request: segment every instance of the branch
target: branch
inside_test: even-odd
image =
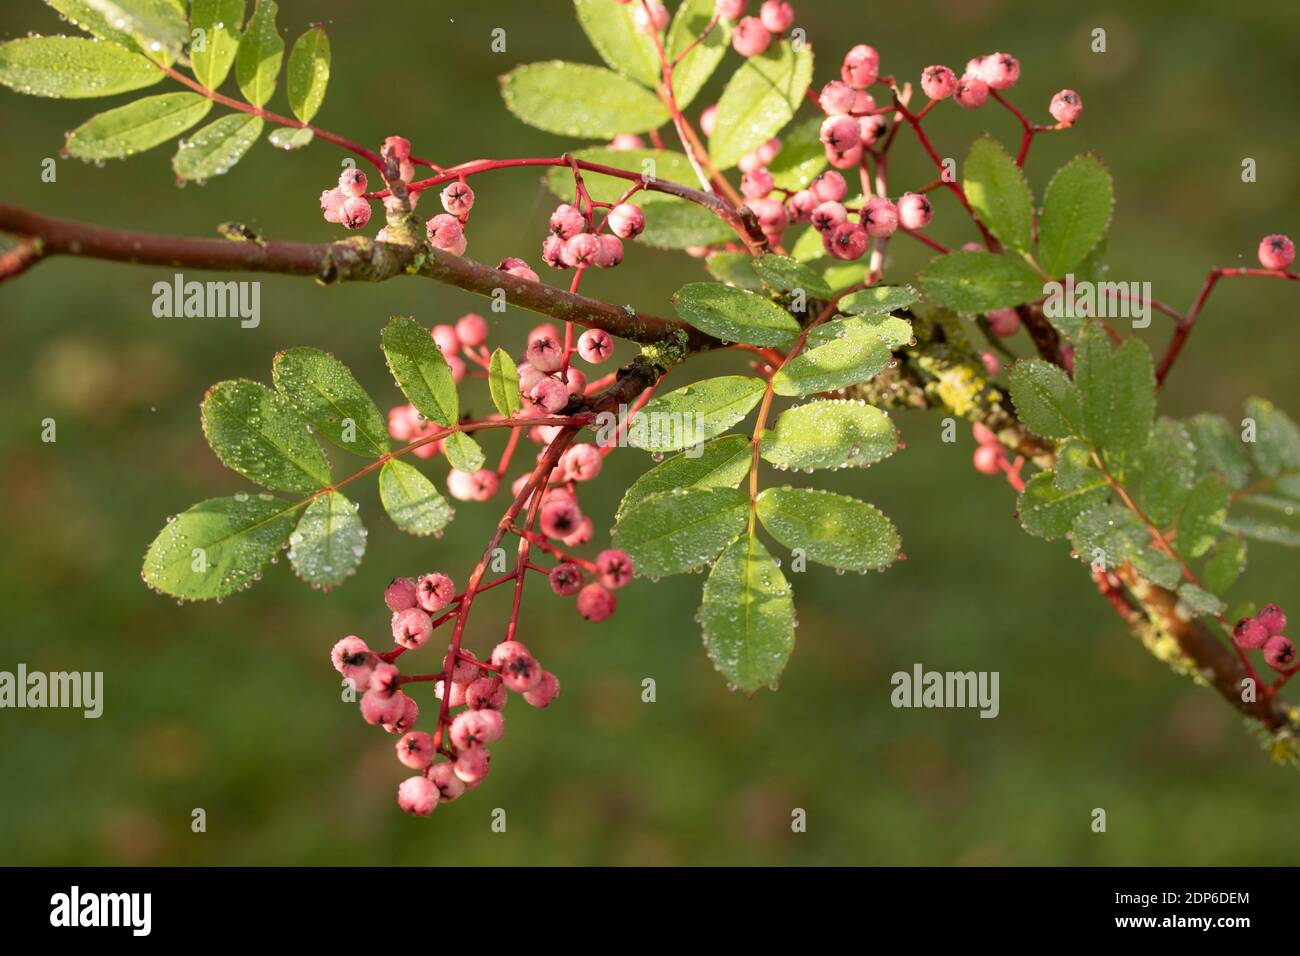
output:
[[[357,237],[323,245],[274,241],[256,242],[182,237],[117,230],[40,215],[0,202],[0,230],[39,241],[44,257],[63,255],[158,266],[310,276],[325,284],[346,281],[382,281],[402,275],[418,275],[488,297],[503,289],[507,301],[516,306],[563,321],[603,329],[613,335],[641,344],[676,340],[690,352],[718,347],[722,343],[682,322],[647,315],[508,274],[436,248],[424,250]]]

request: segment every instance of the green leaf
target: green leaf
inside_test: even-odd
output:
[[[707,209],[695,204],[678,201],[666,202],[650,202],[642,205],[646,225],[645,230],[637,240],[641,244],[660,249],[680,249],[713,245],[735,237],[734,231]]]
[[[812,262],[825,258],[827,254],[822,236],[813,226],[806,227],[790,249],[791,256],[801,262]]]
[[[311,436],[307,424],[284,397],[261,383],[247,380],[231,380],[219,383],[208,390],[201,407],[202,425],[209,444],[220,460],[228,467],[253,481],[270,488],[286,491],[313,491],[330,484],[329,466],[322,451]]]
[[[696,282],[685,285],[673,296],[672,303],[679,316],[691,325],[726,342],[742,342],[765,346],[778,346],[788,344],[800,333],[799,323],[786,310],[758,294],[712,282]]]
[[[681,152],[658,149],[644,149],[624,150],[602,146],[573,151],[574,157],[580,160],[634,173],[645,180],[659,180],[689,185],[695,181],[695,174],[687,157]],[[616,176],[583,170],[583,181],[589,195],[597,202],[614,203],[620,199],[634,181]],[[573,172],[567,165],[550,169],[546,175],[546,185],[557,197],[572,201],[574,190]],[[660,192],[641,191],[633,201],[642,207],[651,203],[661,202],[686,205],[685,201]]]
[[[775,427],[762,437],[761,457],[780,469],[818,469],[868,466],[894,453],[898,447],[898,433],[886,414],[863,401],[847,400],[818,400],[790,408],[779,417]]]
[[[778,133],[793,117],[803,101],[813,75],[813,57],[811,47],[805,43],[797,54],[789,41],[774,42],[762,55],[747,58],[729,80],[719,101],[714,130],[709,146],[713,165],[721,171],[735,166],[742,157]]]
[[[772,378],[773,391],[782,396],[800,396],[830,391],[868,380],[886,368],[892,360],[892,353],[877,334],[861,333],[847,334],[801,353],[786,363]]]
[[[519,377],[516,364],[502,348],[496,348],[491,357],[488,375],[488,382],[491,398],[498,412],[509,419],[519,412],[522,406]]]
[[[1126,508],[1112,503],[1104,503],[1087,510],[1077,517],[1071,530],[1071,545],[1084,562],[1110,570],[1117,568],[1132,560],[1147,547],[1150,538],[1146,527],[1139,518]]]
[[[1239,533],[1253,539],[1291,547],[1300,547],[1300,509],[1292,499],[1266,495],[1250,495],[1234,504],[1224,525],[1225,529]]]
[[[626,437],[629,445],[653,452],[676,451],[693,446],[721,434],[746,417],[761,399],[765,390],[764,381],[755,377],[732,375],[702,380],[653,399],[631,420]]]
[[[628,488],[618,508],[618,517],[651,495],[678,489],[690,489],[735,488],[749,472],[752,460],[752,443],[747,437],[737,435],[724,437],[666,459],[645,473]]]
[[[329,39],[322,24],[317,24],[300,36],[291,49],[286,72],[286,85],[291,108],[295,116],[304,123],[309,122],[322,104],[330,76],[331,54]]]
[[[660,80],[660,65],[654,38],[637,30],[634,17],[639,3],[616,3],[603,0],[574,0],[578,22],[601,58],[617,72],[645,86],[653,88]]]
[[[1222,613],[1226,608],[1226,604],[1213,594],[1188,582],[1184,582],[1177,590],[1179,598],[1193,610],[1197,615],[1216,615]]]
[[[1155,380],[1150,353],[1140,340],[1128,338],[1120,348],[1112,351],[1108,338],[1099,326],[1091,325],[1079,340],[1074,369],[1074,382],[1082,397],[1084,435],[1099,449],[1108,469],[1122,482],[1137,468],[1152,427],[1155,401]]]
[[[289,540],[288,557],[298,576],[314,587],[327,590],[342,583],[355,572],[364,554],[367,534],[362,524],[356,505],[335,490],[313,500],[304,512]]]
[[[1097,156],[1089,154],[1076,157],[1056,172],[1048,186],[1039,223],[1039,246],[1038,261],[1048,275],[1062,277],[1081,264],[1104,237],[1110,222],[1114,205],[1113,184],[1110,173]]]
[[[420,413],[437,424],[447,426],[456,424],[459,414],[459,399],[450,367],[428,330],[410,317],[392,317],[382,333],[382,345],[389,368],[398,386]]]
[[[691,103],[718,66],[731,43],[732,22],[720,19],[709,33],[685,55],[673,69],[673,83],[674,97],[680,110]],[[671,63],[705,30],[714,14],[715,0],[682,0],[667,33],[667,55]]]
[[[1143,453],[1140,475],[1133,490],[1136,501],[1153,523],[1162,528],[1168,526],[1179,513],[1195,478],[1194,467],[1194,454],[1188,434],[1181,424],[1167,418],[1159,418],[1152,428],[1147,445]]]
[[[975,141],[968,152],[963,168],[963,189],[972,208],[991,233],[1006,247],[1023,253],[1029,250],[1031,243],[1033,198],[1023,173],[999,142],[986,136]]]
[[[284,43],[274,22],[279,8],[273,0],[256,0],[254,12],[240,41],[236,56],[235,67],[236,77],[240,90],[248,102],[255,106],[263,106],[273,94],[283,59]]]
[[[729,285],[753,291],[761,291],[764,285],[754,268],[754,258],[746,252],[720,252],[709,256],[706,262],[706,268],[714,278]]]
[[[136,7],[146,16],[149,8],[163,4],[171,7],[173,16],[179,13],[180,25],[183,31],[184,25],[183,0],[69,0],[45,0],[46,4],[58,12],[64,18],[92,35],[116,44],[134,52],[144,53],[145,49],[129,32],[131,25],[127,7]],[[153,59],[170,65],[179,49],[167,50],[164,44],[164,49],[154,51]],[[163,59],[162,53],[171,53],[171,59]],[[182,31],[180,39],[185,39]],[[116,20],[120,26],[113,25]]]
[[[1252,475],[1251,465],[1238,432],[1221,416],[1205,413],[1186,420],[1185,424],[1195,448],[1197,474],[1202,475],[1211,472],[1221,473],[1226,479],[1231,490],[1238,490],[1246,486]]]
[[[191,43],[190,55],[192,70],[196,79],[205,87],[215,90],[223,83],[234,63],[247,0],[192,0],[191,28],[204,31],[203,50],[195,50]]]
[[[1205,588],[1216,595],[1226,592],[1237,580],[1246,567],[1247,559],[1247,545],[1243,539],[1234,535],[1228,534],[1222,536],[1214,546],[1206,560],[1200,578]]]
[[[1205,475],[1190,488],[1178,518],[1177,528],[1179,550],[1190,558],[1196,558],[1206,554],[1218,539],[1228,513],[1229,489],[1225,480],[1219,474],[1211,473]]]
[[[1250,443],[1250,452],[1256,466],[1262,474],[1268,477],[1275,477],[1283,472],[1300,471],[1300,428],[1282,411],[1269,401],[1258,397],[1253,397],[1247,400],[1245,407],[1246,417],[1255,421],[1255,441]]]
[[[1074,384],[1062,368],[1040,359],[1019,360],[1013,367],[1009,377],[1011,393],[1018,417],[1033,432],[1044,438],[1064,439],[1078,433],[1082,414],[1079,394]]]
[[[876,315],[890,313],[904,309],[912,305],[920,299],[920,293],[910,285],[900,286],[876,286],[852,293],[839,300],[837,307],[840,312],[856,315]]]
[[[1069,490],[1063,490],[1054,483],[1053,470],[1046,470],[1033,475],[1019,496],[1017,511],[1022,525],[1030,534],[1050,540],[1068,535],[1076,519],[1083,513],[1107,500],[1110,491],[1105,480],[1099,473],[1094,473],[1095,477]]]
[[[753,260],[752,268],[771,288],[779,292],[786,292],[801,288],[809,297],[826,298],[831,296],[831,290],[821,275],[792,258],[768,253]]]
[[[374,457],[386,454],[391,448],[384,419],[377,406],[344,363],[328,353],[309,347],[297,347],[278,353],[273,360],[273,380],[276,388],[307,420],[316,431],[338,447],[355,454]]]
[[[1169,589],[1176,589],[1182,579],[1181,564],[1164,552],[1151,545],[1146,545],[1136,550],[1131,559],[1134,569],[1145,578],[1162,587]]]
[[[231,497],[210,499],[197,504],[169,521],[150,545],[144,561],[142,576],[150,587],[177,598],[191,600],[221,598],[249,586],[267,563],[285,543],[292,531],[298,506],[264,494],[241,494]]]
[[[260,117],[235,112],[203,127],[186,140],[182,140],[172,162],[173,170],[179,178],[189,180],[204,180],[227,173],[249,150],[261,134],[264,124]]]
[[[22,94],[56,98],[88,98],[106,96],[150,86],[162,80],[164,74],[146,58],[112,43],[74,37],[28,37],[0,43],[0,83]]]
[[[286,150],[294,150],[302,148],[310,144],[315,137],[312,129],[302,128],[278,127],[269,134],[268,139],[272,146]]]
[[[379,492],[384,509],[399,528],[408,533],[421,536],[436,534],[444,529],[452,518],[452,509],[433,483],[412,465],[398,459],[391,459],[381,468],[379,478]]]
[[[652,92],[613,72],[599,67],[560,61],[549,61],[519,66],[502,78],[502,94],[507,108],[524,122],[543,130],[565,136],[609,139],[621,132],[638,133],[661,126],[670,119],[667,109]]]
[[[836,319],[815,327],[808,333],[807,346],[816,347],[847,337],[866,335],[877,337],[889,350],[898,349],[912,340],[912,328],[909,321],[886,314],[878,314]]]
[[[821,273],[823,278],[834,292],[841,292],[855,285],[861,284],[865,274],[861,262],[844,262],[833,259],[826,259],[818,263],[817,267]]]
[[[466,434],[458,432],[450,435],[444,440],[444,453],[452,467],[459,470],[472,473],[484,467],[485,457],[483,450],[473,438]]]
[[[142,98],[126,105],[95,115],[67,135],[66,149],[70,156],[86,160],[99,160],[125,158],[163,143],[179,135],[199,122],[211,110],[212,100],[195,93],[180,92]]]
[[[860,571],[881,570],[893,563],[899,554],[900,538],[892,522],[875,506],[851,497],[817,489],[787,488],[768,488],[757,497],[756,512],[766,530],[788,549],[802,551],[808,559],[836,569]]]
[[[827,165],[826,153],[819,137],[822,117],[812,117],[793,126],[782,139],[781,149],[768,168],[776,187],[794,192],[807,188],[813,180]],[[815,230],[809,230],[817,240],[819,254],[824,252],[820,238]]]
[[[773,689],[794,647],[795,615],[790,586],[775,562],[755,535],[751,533],[738,536],[718,559],[705,583],[700,617],[706,649],[715,666],[731,687],[750,694],[767,685]]]
[[[1103,476],[1093,467],[1092,450],[1083,440],[1071,439],[1058,446],[1053,482],[1061,491],[1071,491],[1076,490],[1095,480],[1104,480]]]
[[[711,561],[745,527],[749,504],[747,494],[732,488],[673,490],[649,496],[624,512],[615,528],[613,536],[614,546],[626,552],[633,560],[639,572],[652,578],[685,572]]]
[[[936,257],[918,276],[924,293],[941,305],[959,312],[976,313],[1020,305],[1037,298],[1043,294],[1043,280],[1022,261],[1010,255],[998,255],[981,251],[953,253]]]

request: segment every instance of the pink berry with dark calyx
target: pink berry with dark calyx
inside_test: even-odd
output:
[[[514,276],[536,282],[540,280],[538,274],[530,267],[526,261],[516,257],[507,257],[498,264],[497,269]]]
[[[385,731],[391,733],[405,733],[411,729],[419,719],[419,707],[417,702],[405,693],[399,692],[393,699],[399,701],[401,705],[399,710],[381,722]]]
[[[855,92],[852,87],[840,80],[832,80],[823,86],[818,98],[818,104],[827,116],[845,115],[851,112],[854,104]]]
[[[621,239],[614,235],[602,234],[597,237],[598,244],[595,259],[596,266],[600,268],[610,268],[618,266],[624,259],[624,247]]]
[[[374,688],[369,688],[362,696],[360,702],[360,709],[363,719],[370,724],[379,724],[388,723],[399,718],[404,710],[404,700],[395,694],[386,696],[376,692]]]
[[[393,613],[391,622],[392,634],[396,643],[408,649],[415,649],[424,645],[432,635],[432,624],[429,614],[418,606]]]
[[[795,12],[793,6],[785,0],[765,0],[760,9],[760,19],[763,25],[770,31],[774,33],[784,33],[792,26],[795,20]]]
[[[594,266],[596,262],[599,249],[598,237],[591,233],[580,233],[565,241],[561,256],[566,265],[572,268]]]
[[[1020,72],[1020,65],[1018,59],[1010,54],[998,52],[985,57],[981,64],[980,75],[990,88],[996,90],[1002,90],[1007,89],[1015,85],[1019,78]]]
[[[569,268],[563,261],[564,240],[557,235],[551,234],[544,239],[542,246],[542,260],[548,266],[554,269],[563,270]]]
[[[542,670],[536,659],[526,653],[512,653],[502,661],[500,676],[502,682],[508,690],[518,693],[523,693],[534,689],[540,681]]]
[[[812,211],[811,220],[813,227],[818,231],[825,234],[830,232],[847,221],[847,211],[843,205],[837,201],[827,201],[821,203]]]
[[[548,706],[560,695],[560,683],[553,673],[544,671],[539,682],[534,689],[523,694],[523,699],[530,705],[540,709]]]
[[[610,617],[616,610],[617,602],[613,593],[601,584],[597,583],[586,584],[577,597],[577,610],[582,617],[591,622],[601,622]]]
[[[338,641],[331,649],[331,663],[340,674],[346,674],[346,668],[370,664],[373,659],[370,651],[365,641],[356,636],[348,636]]]
[[[1257,618],[1241,618],[1234,627],[1232,637],[1234,644],[1238,647],[1244,649],[1258,649],[1263,647],[1271,636],[1269,629],[1262,624]]]
[[[359,197],[347,198],[340,208],[339,213],[339,223],[350,229],[362,228],[369,222],[372,212],[369,202]]]
[[[384,600],[389,609],[394,612],[403,611],[416,606],[418,599],[416,584],[411,578],[394,578],[384,591]]]
[[[436,572],[421,576],[417,583],[418,598],[420,606],[427,612],[431,613],[440,610],[449,604],[455,593],[455,586],[453,580],[446,574]]]
[[[429,219],[426,223],[426,232],[429,242],[434,246],[459,255],[464,252],[466,246],[463,227],[458,218],[446,213],[440,213]]]
[[[565,384],[555,379],[549,377],[539,381],[530,394],[530,398],[548,413],[556,413],[563,409],[569,402],[569,393]]]
[[[798,222],[806,222],[811,220],[812,212],[820,202],[810,188],[798,191],[791,196],[787,204],[790,220]]]
[[[819,203],[826,202],[840,202],[847,193],[847,184],[843,175],[833,170],[829,170],[821,173],[813,179],[808,188]]]
[[[1017,333],[1021,327],[1021,321],[1018,311],[1014,308],[1004,308],[985,313],[991,333],[1000,338],[1007,338]]]
[[[588,443],[577,443],[566,449],[561,458],[561,465],[570,479],[579,482],[592,480],[600,474],[604,459],[595,445]]]
[[[897,207],[888,199],[881,197],[873,197],[866,201],[860,216],[861,222],[869,235],[878,238],[888,237],[897,230],[899,219]]]
[[[403,765],[416,770],[423,770],[429,767],[436,755],[436,749],[429,734],[422,732],[408,732],[398,740],[395,747],[398,759]]]
[[[399,786],[397,801],[400,808],[404,811],[415,816],[426,817],[433,813],[439,803],[439,789],[423,775],[406,778]]]
[[[445,187],[440,194],[440,199],[444,209],[450,214],[460,217],[467,215],[472,208],[475,200],[475,195],[471,187],[462,182],[454,182]]]
[[[820,128],[819,135],[821,142],[829,149],[837,151],[847,150],[859,143],[860,135],[859,124],[855,118],[848,116],[832,116],[823,121]]]
[[[897,205],[898,223],[908,230],[917,230],[925,228],[931,222],[933,215],[933,206],[924,195],[916,193],[906,193],[900,199]]]
[[[471,710],[492,709],[500,709],[505,706],[508,696],[500,678],[493,676],[477,678],[466,685],[465,690],[464,702]]]
[[[837,226],[830,232],[823,235],[825,248],[833,257],[845,260],[857,260],[865,254],[869,240],[868,232],[859,224],[846,222]]]
[[[459,754],[453,766],[455,776],[464,783],[471,786],[478,784],[487,776],[490,770],[491,755],[487,749],[482,747],[475,747],[463,751]]]
[[[715,7],[715,11],[719,18],[729,20],[733,20],[737,19],[743,15],[747,5],[747,0],[717,0]]]
[[[470,474],[468,485],[469,496],[468,500],[479,502],[487,501],[494,497],[499,489],[500,479],[494,471],[486,468],[482,468]]]
[[[564,351],[562,341],[554,330],[541,332],[535,330],[530,337],[525,356],[526,361],[537,371],[548,374],[559,370],[564,365]]]
[[[942,100],[948,98],[954,93],[957,83],[957,77],[949,67],[941,65],[933,65],[922,71],[921,83],[922,89],[926,96],[933,100]]]
[[[1267,631],[1271,635],[1276,635],[1284,633],[1288,624],[1286,615],[1278,605],[1269,602],[1256,614],[1256,619]]]
[[[562,562],[551,569],[547,576],[553,592],[561,596],[573,596],[583,587],[583,576],[581,568],[576,564],[569,562]]]
[[[370,685],[367,694],[373,694],[384,699],[390,699],[399,692],[399,685],[400,671],[395,665],[385,662],[377,664],[372,674]]]
[[[469,710],[458,714],[453,720],[449,729],[449,737],[453,745],[460,751],[490,743],[499,738],[500,734],[492,735],[495,730],[499,730],[501,725],[484,718],[482,711]]]
[[[529,655],[528,647],[519,641],[511,639],[498,643],[494,648],[489,658],[489,662],[492,666],[500,668],[506,659],[513,655],[520,654]]]
[[[454,329],[456,335],[462,345],[474,347],[484,344],[488,336],[488,324],[482,316],[474,313],[470,313],[463,316],[456,321]]]
[[[1064,89],[1054,95],[1049,105],[1049,112],[1059,123],[1070,125],[1076,122],[1082,111],[1082,100],[1074,90]]]
[[[766,28],[759,18],[750,16],[739,19],[732,33],[732,46],[737,53],[747,58],[760,55],[766,51],[772,42],[772,32]]]
[[[540,508],[539,525],[544,535],[548,537],[562,539],[577,530],[583,516],[575,503],[563,499],[548,501]]]
[[[611,356],[614,345],[612,336],[606,331],[602,329],[588,329],[579,337],[577,345],[579,356],[591,364],[601,364]]]
[[[975,451],[973,457],[973,463],[977,472],[986,475],[994,475],[999,473],[1001,464],[1004,458],[1004,453],[1000,445],[982,444]]]
[[[783,203],[773,199],[765,198],[750,200],[747,204],[754,213],[759,222],[760,228],[767,234],[782,232],[788,224],[788,214]]]
[[[1261,265],[1266,269],[1277,271],[1286,271],[1295,259],[1295,246],[1290,238],[1282,234],[1275,234],[1264,237],[1261,241],[1258,248],[1258,258]]]
[[[461,350],[461,343],[453,325],[448,324],[437,324],[431,331],[431,335],[440,350],[446,356],[453,356]]]
[[[954,90],[954,98],[958,105],[967,109],[979,108],[987,101],[989,94],[989,87],[983,79],[977,76],[963,76],[958,82]]]
[[[848,170],[859,167],[863,154],[863,148],[860,143],[856,143],[847,150],[834,150],[828,147],[825,150],[828,163],[836,169]]]
[[[634,566],[632,560],[624,551],[616,549],[607,549],[599,553],[596,559],[597,572],[600,583],[609,589],[614,590],[622,587],[631,581],[634,571]]]
[[[621,203],[610,210],[607,219],[610,230],[617,236],[623,239],[632,239],[643,233],[645,226],[645,219],[644,214],[640,207],[630,203]]]
[[[1263,649],[1263,655],[1267,663],[1276,670],[1285,671],[1296,665],[1296,648],[1294,643],[1289,639],[1281,635],[1274,635],[1268,639]]]
[[[341,174],[338,183],[338,189],[348,197],[358,197],[366,192],[367,182],[366,174],[361,170],[355,167],[346,168]]]
[[[465,784],[455,775],[453,763],[444,761],[430,766],[426,773],[427,779],[437,788],[439,796],[438,803],[450,803],[462,795],[466,789]]]
[[[855,89],[864,89],[875,83],[879,76],[879,54],[872,46],[861,44],[850,49],[846,54],[841,67],[841,77],[844,82]]]
[[[566,547],[578,547],[589,542],[594,534],[594,524],[590,517],[584,515],[572,533],[560,539]]]
[[[339,223],[341,216],[341,207],[349,197],[337,188],[332,188],[322,192],[320,198],[320,205],[325,221],[333,223]]]
[[[858,118],[859,130],[859,141],[862,146],[871,146],[888,131],[888,122],[882,114],[875,116],[863,116]]]
[[[566,240],[583,232],[586,227],[586,219],[579,210],[568,204],[560,204],[552,214],[549,221],[549,227],[552,234]]]

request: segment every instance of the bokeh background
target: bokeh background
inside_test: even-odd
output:
[[[396,811],[393,743],[340,701],[327,649],[348,632],[386,641],[381,589],[391,576],[443,568],[463,582],[499,508],[464,505],[441,541],[403,537],[382,514],[374,484],[356,487],[371,533],[369,554],[353,580],[327,596],[308,590],[281,561],[255,589],[219,604],[181,607],[143,587],[139,560],[165,518],[198,500],[248,488],[214,459],[199,430],[198,405],[206,385],[228,377],[268,378],[273,352],[300,343],[333,350],[385,404],[399,398],[384,370],[377,332],[389,314],[410,314],[431,325],[486,305],[465,293],[418,280],[325,289],[303,280],[262,276],[262,324],[153,318],[150,286],[169,270],[56,259],[0,290],[0,499],[2,503],[0,667],[105,672],[105,716],[87,721],[74,711],[0,711],[0,862],[35,864],[1294,864],[1300,775],[1269,763],[1222,700],[1171,674],[1130,638],[1063,546],[1028,538],[1014,521],[1011,489],[969,469],[970,439],[946,446],[931,415],[899,419],[908,450],[868,472],[833,476],[831,484],[879,503],[901,527],[908,559],[882,575],[838,577],[822,568],[795,577],[799,642],[778,693],[729,694],[705,657],[693,619],[703,578],[689,575],[621,590],[617,618],[594,626],[534,583],[521,636],[564,681],[564,697],[545,713],[514,703],[490,781],[470,798],[419,821]],[[1112,278],[1152,281],[1156,296],[1185,307],[1210,265],[1249,262],[1263,233],[1300,230],[1296,156],[1300,77],[1289,4],[919,2],[865,5],[803,0],[796,9],[817,50],[820,85],[852,42],[872,42],[897,76],[996,49],[1019,55],[1024,75],[1012,98],[1037,119],[1060,87],[1079,89],[1087,109],[1076,130],[1035,143],[1028,176],[1040,196],[1052,170],[1080,150],[1099,149],[1115,173],[1119,206],[1110,239]],[[598,63],[565,3],[281,0],[280,25],[291,41],[310,21],[330,20],[334,73],[319,123],[365,143],[399,131],[436,160],[553,154],[571,144],[517,123],[499,102],[496,77],[518,63],[558,57]],[[230,176],[178,191],[165,148],[103,168],[59,160],[56,184],[40,182],[40,164],[98,103],[33,100],[0,89],[2,200],[91,222],[199,236],[234,218],[279,239],[330,240],[315,197],[338,174],[340,154],[324,143],[287,155],[261,142]],[[1162,402],[1166,413],[1236,412],[1254,392],[1300,410],[1295,370],[1300,300],[1291,284],[1231,281],[1220,286]],[[478,178],[470,253],[489,263],[511,253],[534,259],[551,202],[533,170]],[[892,709],[889,676],[920,661],[928,668],[1000,672],[1001,716],[983,721],[973,711]],[[588,292],[666,314],[671,291],[701,274],[694,259],[633,247],[623,268],[590,277]],[[1235,596],[1300,608],[1294,553],[1253,543],[1251,568]],[[992,106],[972,114],[944,105],[929,126],[942,153],[957,156],[980,130],[1016,142],[1015,120]],[[650,461],[632,450],[614,457],[584,499],[602,542],[620,492]],[[0,7],[0,36],[59,30],[57,15],[33,0]],[[906,131],[890,164],[895,192],[933,178]],[[501,591],[476,615],[469,642],[482,652],[496,640],[505,600]],[[939,200],[934,235],[951,244],[972,238],[950,197]],[[517,350],[533,316],[492,314],[494,342]],[[904,282],[928,256],[903,239],[892,246],[889,276]],[[698,362],[700,376],[741,366],[734,356]],[[711,102],[737,61],[730,58],[696,106]],[[489,408],[481,381],[466,391],[470,409]],[[489,51],[492,28],[507,28],[508,53]],[[58,420],[58,443],[40,443],[43,418]],[[1259,182],[1241,183],[1242,158],[1257,159]],[[640,702],[642,678],[657,680],[657,703]],[[791,809],[807,810],[807,833],[791,833]],[[1089,51],[1093,28],[1107,30],[1107,53]],[[1108,811],[1107,833],[1089,830],[1094,807]],[[191,810],[207,811],[207,833],[191,833]],[[507,810],[507,833],[489,829],[496,807]]]

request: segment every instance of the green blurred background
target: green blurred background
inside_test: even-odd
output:
[[[410,314],[431,325],[486,305],[465,293],[418,280],[325,289],[301,279],[262,277],[262,324],[153,318],[151,285],[171,270],[58,259],[0,289],[2,589],[5,613],[0,667],[105,672],[105,716],[53,710],[0,712],[0,862],[36,864],[1057,864],[1294,864],[1300,776],[1269,763],[1222,700],[1169,673],[1129,636],[1063,546],[1030,539],[1016,525],[1011,489],[970,470],[971,440],[941,444],[936,416],[900,417],[907,451],[871,470],[828,481],[880,504],[901,527],[908,559],[882,575],[839,577],[822,568],[795,577],[800,640],[778,693],[729,694],[705,657],[693,618],[703,578],[691,575],[623,589],[616,619],[594,626],[534,583],[521,636],[565,684],[561,701],[544,713],[515,702],[487,784],[426,821],[398,813],[393,742],[340,701],[327,649],[348,632],[387,642],[381,588],[392,576],[443,568],[463,582],[501,505],[464,506],[443,540],[405,538],[383,517],[373,483],[356,489],[373,535],[359,574],[328,596],[310,591],[280,562],[255,589],[219,604],[180,607],[142,586],[139,559],[166,516],[200,499],[248,488],[213,458],[198,427],[198,402],[209,383],[237,375],[267,380],[274,351],[301,343],[331,349],[385,405],[397,401],[377,344],[387,315]],[[795,6],[818,54],[817,84],[827,81],[850,43],[871,42],[899,77],[996,49],[1019,55],[1024,75],[1012,99],[1039,120],[1056,89],[1077,88],[1087,107],[1076,131],[1037,140],[1028,175],[1039,195],[1053,169],[1080,150],[1101,150],[1114,172],[1119,203],[1110,241],[1112,278],[1152,281],[1156,296],[1184,308],[1211,266],[1251,262],[1262,234],[1298,230],[1296,157],[1300,75],[1289,3],[1040,4],[974,0],[864,5],[805,0]],[[553,57],[597,62],[566,3],[281,0],[280,26],[290,41],[311,21],[329,19],[335,65],[320,124],[366,144],[398,131],[439,162],[556,153],[570,144],[518,124],[500,104],[495,78],[516,64]],[[339,232],[321,220],[315,197],[338,174],[340,154],[323,142],[289,155],[260,142],[234,172],[203,187],[175,188],[166,147],[106,168],[59,160],[56,184],[40,182],[41,163],[98,104],[25,99],[4,89],[1,198],[46,213],[169,233],[211,236],[216,222],[237,218],[273,237],[324,242]],[[1245,395],[1265,394],[1296,411],[1297,290],[1284,282],[1223,283],[1163,399],[1166,413],[1237,412]],[[532,170],[480,178],[469,253],[489,263],[513,253],[534,261],[551,201]],[[972,711],[891,709],[889,675],[919,661],[928,668],[1001,672],[1001,716],[983,721]],[[666,315],[668,294],[701,273],[688,257],[633,247],[623,268],[589,277],[588,292]],[[1235,597],[1300,607],[1293,553],[1252,543],[1252,566]],[[944,105],[929,126],[942,154],[958,156],[981,129],[1015,143],[1015,120],[993,106],[971,114]],[[650,463],[630,451],[613,457],[583,499],[603,541],[619,491]],[[2,5],[0,36],[59,30],[57,15],[34,1]],[[903,132],[890,167],[895,193],[933,178],[913,138]],[[506,595],[498,591],[476,616],[469,643],[482,652],[497,638]],[[933,234],[952,245],[974,237],[951,198],[940,199]],[[494,342],[516,349],[535,317],[515,310],[493,318]],[[889,277],[906,281],[928,256],[903,238],[892,246]],[[698,361],[698,375],[743,368],[735,356]],[[466,390],[470,410],[489,410],[481,381]],[[1259,183],[1241,183],[1242,158],[1257,159]],[[58,420],[58,444],[40,443],[44,417]],[[492,28],[507,29],[508,53],[489,51]],[[1094,807],[1108,811],[1108,833],[1090,832]],[[791,809],[807,810],[807,833],[791,833]],[[1107,53],[1089,52],[1095,27],[1107,30]],[[640,702],[644,677],[657,681],[657,703]],[[207,833],[190,831],[194,807],[206,809]],[[496,807],[507,810],[507,833],[489,829]],[[693,111],[714,98],[733,56]],[[1151,341],[1168,332],[1156,315]]]

